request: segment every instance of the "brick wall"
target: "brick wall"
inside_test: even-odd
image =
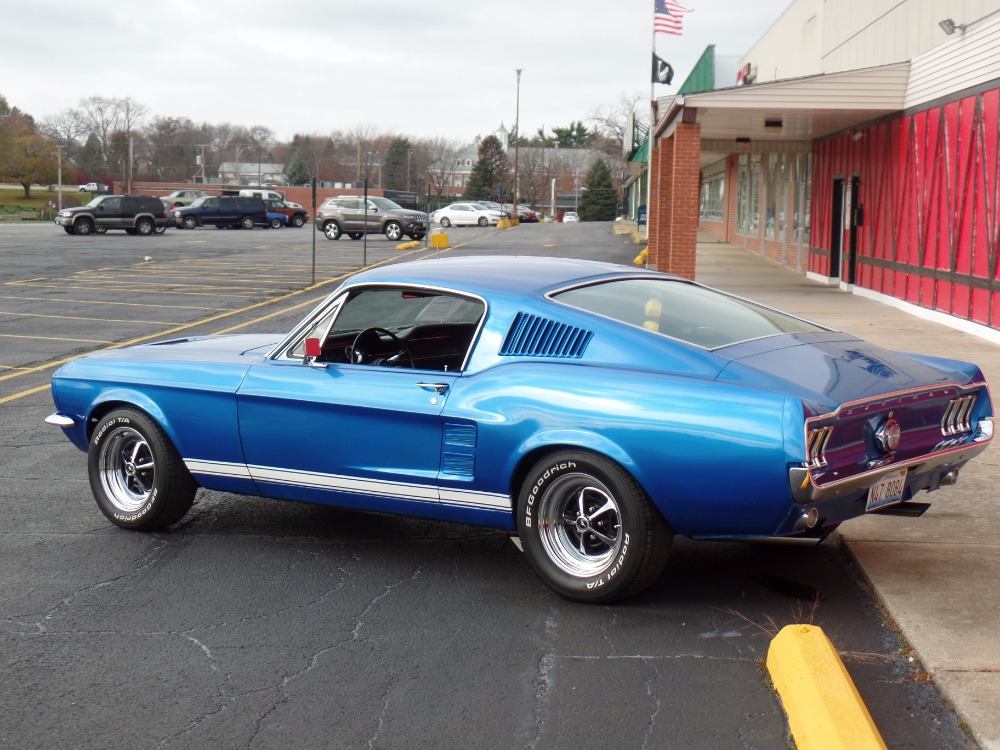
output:
[[[699,206],[700,164],[700,126],[693,123],[678,123],[670,136],[659,139],[651,154],[652,185],[650,198],[649,235],[649,268],[694,279]]]

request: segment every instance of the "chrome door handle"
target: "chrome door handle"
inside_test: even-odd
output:
[[[435,392],[439,395],[443,395],[449,388],[449,383],[434,383],[418,382],[416,385],[422,389]]]

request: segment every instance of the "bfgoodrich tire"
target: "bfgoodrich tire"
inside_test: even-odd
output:
[[[197,486],[168,437],[152,419],[138,410],[125,408],[110,412],[97,425],[92,436],[88,452],[88,471],[92,491],[100,509],[111,522],[125,529],[151,531],[168,526],[180,520],[191,507]]]
[[[518,530],[526,558],[546,585],[567,599],[589,603],[606,603],[638,594],[658,579],[664,569],[673,539],[673,532],[633,477],[619,465],[601,456],[579,451],[563,451],[547,456],[532,467],[519,493],[517,511]]]

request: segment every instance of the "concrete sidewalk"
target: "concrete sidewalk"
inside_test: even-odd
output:
[[[984,750],[1000,750],[1000,542],[997,531],[1000,514],[996,499],[1000,471],[997,446],[992,446],[964,469],[957,485],[916,498],[933,504],[921,519],[872,515],[847,522],[838,532],[894,621],[942,692]],[[768,304],[889,348],[968,360],[979,364],[993,388],[994,402],[1000,395],[1000,345],[889,305],[812,281],[735,246],[700,233],[697,249],[696,277],[699,282]]]

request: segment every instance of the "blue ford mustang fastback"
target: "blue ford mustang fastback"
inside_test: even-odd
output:
[[[928,506],[911,499],[919,492],[955,483],[962,466],[988,446],[993,433],[991,397],[980,369],[964,362],[895,353],[787,314],[672,276],[590,261],[525,257],[436,259],[385,266],[354,275],[287,335],[234,335],[181,339],[98,353],[67,363],[53,376],[54,423],[88,456],[90,483],[99,507],[113,523],[128,529],[151,530],[173,525],[189,510],[197,487],[488,526],[516,533],[530,563],[547,586],[574,601],[607,602],[637,593],[655,581],[665,566],[674,533],[696,538],[795,537],[821,539],[845,520],[870,512],[917,515]]]

